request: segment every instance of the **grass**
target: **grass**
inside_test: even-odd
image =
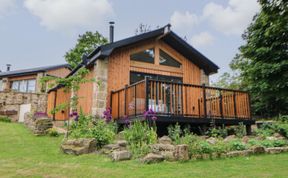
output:
[[[107,157],[92,154],[90,155],[77,156],[65,155],[60,152],[59,148],[62,138],[42,137],[33,136],[22,124],[8,123],[0,123],[0,177],[90,177],[144,177],[263,177],[273,177],[278,178],[283,177],[287,177],[288,173],[288,154],[272,155],[265,155],[217,160],[191,161],[183,163],[171,162],[166,162],[158,164],[146,165],[140,163],[136,160],[121,162],[111,162]]]

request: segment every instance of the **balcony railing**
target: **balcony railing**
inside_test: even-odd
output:
[[[111,92],[111,99],[110,103],[112,111],[113,118],[117,119],[127,117],[143,115],[144,111],[151,109],[159,115],[181,116],[189,118],[207,118],[238,119],[251,119],[249,94],[243,91],[219,88],[206,86],[169,82],[147,79],[125,87],[119,90]]]

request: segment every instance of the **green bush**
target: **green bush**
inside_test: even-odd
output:
[[[168,134],[169,136],[175,144],[179,144],[181,143],[181,139],[182,131],[180,126],[177,122],[175,125],[170,125],[168,128]]]
[[[48,135],[52,137],[58,137],[60,135],[56,129],[55,128],[52,128],[48,129]]]
[[[144,155],[148,153],[149,151],[149,145],[157,142],[157,137],[156,128],[154,127],[149,127],[149,126],[146,122],[142,122],[137,120],[138,121],[133,122],[128,128],[125,128],[123,132],[124,136],[128,143],[129,147],[132,152],[134,157],[139,157]]]
[[[228,143],[228,147],[230,151],[239,151],[247,149],[247,145],[244,143],[238,140],[234,140],[236,141],[232,141]]]
[[[11,122],[11,118],[10,118],[7,116],[0,116],[0,122],[5,122],[10,123]]]
[[[246,135],[246,129],[244,124],[242,123],[240,123],[239,126],[235,127],[235,135],[239,138],[241,138]]]
[[[100,148],[104,145],[111,143],[114,139],[117,132],[116,124],[112,122],[107,123],[102,119],[98,119],[100,118],[93,120],[93,116],[85,116],[84,114],[80,114],[78,118],[78,121],[74,121],[71,126],[70,135],[74,138],[95,138],[97,142],[97,147]]]
[[[208,136],[213,137],[220,137],[224,138],[228,136],[228,132],[226,128],[225,127],[223,128],[218,128],[220,129],[214,128],[210,129],[207,133]]]

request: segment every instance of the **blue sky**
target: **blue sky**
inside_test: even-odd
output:
[[[181,38],[185,36],[188,42],[220,67],[219,74],[229,71],[229,64],[237,52],[239,46],[243,43],[241,36],[244,30],[252,20],[253,15],[259,11],[259,6],[256,0],[195,0],[191,1],[183,0],[172,1],[162,0],[84,0],[0,0],[0,70],[5,71],[5,67],[7,63],[12,64],[12,70],[18,69],[49,65],[60,64],[65,62],[63,57],[66,51],[73,47],[79,34],[81,34],[88,30],[93,31],[97,30],[104,35],[108,37],[108,22],[112,20],[116,22],[115,29],[115,39],[118,40],[134,35],[137,27],[141,23],[150,25],[152,30],[159,26],[163,26],[169,23],[172,23],[172,30],[176,32]],[[218,75],[215,75],[212,80],[216,79]]]

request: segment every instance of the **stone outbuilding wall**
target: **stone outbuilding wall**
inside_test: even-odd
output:
[[[40,112],[46,112],[47,102],[47,94],[33,93],[24,93],[9,91],[11,92],[5,91],[4,92],[0,92],[0,115],[6,115],[10,117],[13,121],[17,121],[19,117],[20,107],[21,105],[26,104],[31,104],[31,113]]]

